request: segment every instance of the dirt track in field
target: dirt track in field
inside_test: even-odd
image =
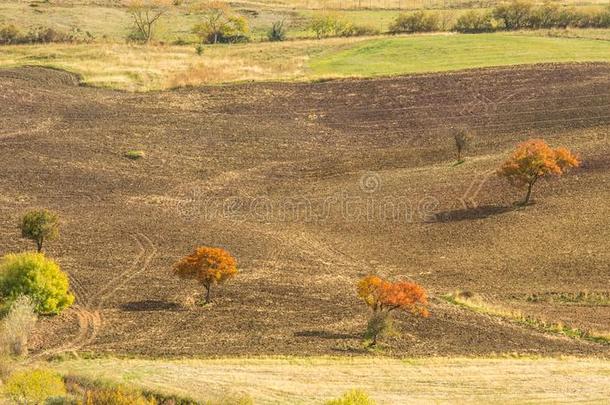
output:
[[[69,274],[78,305],[58,317],[43,320],[36,343],[41,354],[83,350],[163,356],[186,355],[209,356],[269,354],[361,354],[360,336],[368,314],[355,296],[354,283],[371,270],[392,279],[407,278],[423,284],[435,297],[459,289],[480,294],[491,302],[522,309],[540,318],[595,330],[610,330],[610,306],[527,300],[533,294],[608,293],[610,277],[610,134],[610,64],[571,64],[492,69],[399,78],[302,84],[247,84],[142,94],[81,87],[69,73],[31,68],[0,70],[0,253],[31,249],[29,242],[20,239],[16,224],[22,212],[34,207],[48,207],[62,216],[62,237],[47,248]],[[431,319],[419,320],[399,316],[400,338],[393,339],[386,353],[394,355],[525,353],[610,355],[610,346],[550,335],[488,316],[472,313],[434,298]],[[523,195],[492,174],[516,143],[531,137],[543,137],[553,145],[567,145],[582,155],[584,166],[563,179],[544,181],[535,191],[536,204],[519,211],[510,206]],[[193,305],[202,289],[171,277],[171,264],[198,245],[224,246],[238,258],[241,274],[236,280],[214,291],[214,304],[204,308]],[[476,141],[465,164],[453,166],[451,127],[467,127],[476,132]],[[133,162],[123,157],[128,150],[143,150],[147,157]]]

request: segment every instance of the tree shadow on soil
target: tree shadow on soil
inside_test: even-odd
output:
[[[362,337],[356,334],[340,333],[336,333],[327,331],[317,330],[308,330],[304,331],[298,331],[294,333],[294,337],[312,337],[324,339],[358,339]]]
[[[134,312],[143,311],[180,311],[184,309],[180,304],[176,303],[157,300],[144,300],[140,301],[134,301],[126,303],[120,306],[122,310]]]
[[[521,209],[524,207],[517,205],[503,206],[489,205],[460,209],[440,212],[435,215],[435,219],[431,222],[441,222],[441,223],[462,221],[466,220],[483,219],[493,216]]]

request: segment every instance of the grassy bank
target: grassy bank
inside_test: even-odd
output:
[[[324,40],[309,40],[269,43],[207,46],[200,57],[191,46],[144,46],[121,44],[89,44],[75,45],[61,44],[6,46],[0,47],[0,68],[29,65],[46,66],[63,69],[82,75],[84,82],[91,85],[136,91],[157,90],[180,86],[253,80],[311,80],[336,77],[362,77],[456,70],[469,68],[534,63],[557,62],[610,61],[610,41],[591,39],[588,35],[603,35],[604,29],[593,32],[585,30],[580,38],[547,37],[544,33],[510,34],[506,33],[465,35],[420,35],[373,38],[336,38]]]
[[[58,363],[54,366],[62,372],[129,384],[170,394],[187,395],[199,400],[208,400],[228,395],[248,395],[258,404],[285,403],[320,403],[353,388],[363,389],[382,405],[412,402],[457,403],[469,402],[486,403],[527,403],[584,401],[601,402],[610,396],[607,380],[610,375],[610,362],[598,359],[499,358],[493,359],[442,358],[417,360],[304,358],[191,360],[163,361],[128,359],[72,360]]]
[[[477,35],[416,36],[409,38],[388,38],[361,43],[344,50],[326,53],[312,61],[310,65],[314,74],[322,76],[370,76],[457,70],[467,68],[546,62],[601,61],[610,61],[610,42],[579,38],[559,38],[535,36],[523,36],[507,34],[481,34]]]

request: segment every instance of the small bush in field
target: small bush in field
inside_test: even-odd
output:
[[[35,370],[26,370],[13,373],[7,380],[4,386],[4,392],[14,403],[23,404],[42,404],[51,398],[64,396],[66,393],[65,385],[61,377],[56,373],[48,370],[39,369]]]
[[[367,393],[361,390],[352,390],[347,392],[339,398],[333,399],[325,402],[325,405],[374,405],[377,403],[372,399],[371,399]]]
[[[3,348],[12,354],[20,356],[28,354],[28,344],[29,338],[34,329],[37,319],[34,305],[29,297],[21,296],[14,301],[7,315],[3,321],[1,335]]]
[[[21,296],[26,296],[31,299],[35,307],[35,311],[40,314],[57,314],[74,303],[74,296],[69,293],[69,281],[67,276],[60,268],[56,262],[45,257],[43,253],[29,253],[9,254],[0,259],[0,293],[6,305],[10,305]]]
[[[0,28],[0,44],[10,44],[19,43],[22,36],[20,31],[16,26],[11,24]]]
[[[138,160],[145,157],[145,155],[144,151],[137,150],[133,150],[125,153],[124,155],[127,159],[134,160]],[[203,46],[201,49],[201,54],[203,51]],[[200,54],[199,51],[198,54]]]
[[[322,14],[314,16],[309,26],[309,29],[314,32],[315,36],[319,39],[329,37],[336,35],[337,26],[340,20],[335,16],[330,14]]]
[[[434,13],[428,13],[421,11],[416,11],[418,12],[400,14],[392,24],[388,30],[392,33],[406,33],[427,32],[438,31],[440,28],[440,19],[438,14]]]
[[[379,34],[379,30],[373,27],[365,25],[358,25],[346,22],[339,26],[336,35],[338,36],[347,37],[362,36],[371,35],[375,35]]]
[[[272,25],[267,34],[268,39],[273,42],[280,41],[284,41],[286,38],[286,32],[285,23],[284,19],[279,21],[275,21]]]
[[[117,387],[115,388],[96,388],[88,390],[85,393],[84,404],[89,405],[156,405],[157,401],[152,398],[148,398],[138,391],[130,390],[123,387]]]

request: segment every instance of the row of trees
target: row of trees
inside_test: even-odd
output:
[[[428,311],[427,292],[420,286],[411,282],[390,282],[374,275],[369,275],[361,280],[357,285],[357,294],[372,311],[372,315],[367,326],[365,337],[371,346],[376,345],[379,337],[389,334],[393,331],[391,314],[395,311],[405,311],[417,316],[428,317]],[[236,260],[223,248],[199,247],[191,254],[183,258],[176,263],[173,270],[175,275],[182,278],[196,280],[205,288],[204,305],[210,303],[212,286],[223,283],[235,277],[238,273]]]

